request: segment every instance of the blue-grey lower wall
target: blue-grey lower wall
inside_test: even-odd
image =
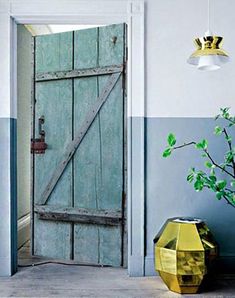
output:
[[[147,118],[146,121],[146,247],[145,270],[146,275],[150,275],[154,274],[153,259],[153,244],[152,240],[167,218],[178,216],[194,216],[204,219],[208,224],[220,246],[220,255],[234,261],[235,251],[235,209],[224,202],[216,200],[214,194],[209,191],[195,192],[192,186],[186,180],[188,169],[193,166],[199,169],[204,169],[204,159],[200,156],[200,152],[196,150],[192,147],[188,147],[174,152],[173,156],[166,159],[162,158],[162,153],[167,144],[166,140],[169,132],[173,132],[177,137],[177,142],[180,143],[207,138],[209,141],[209,149],[212,153],[213,157],[221,163],[223,160],[223,154],[227,148],[222,136],[218,137],[213,134],[213,129],[216,124],[214,120],[209,118]],[[132,126],[137,124],[140,118],[134,118]]]
[[[10,220],[11,224],[11,271],[12,274],[16,272],[17,270],[17,250],[18,246],[17,223],[17,120],[12,118],[10,120],[10,187],[11,191],[10,192],[11,202],[10,206],[11,212],[11,216]]]
[[[12,274],[16,271],[17,261],[17,204],[16,200],[17,196],[16,179],[16,119],[0,118],[0,150],[1,154],[0,165],[0,196],[1,200],[0,217],[0,276],[8,276]]]
[[[188,170],[192,165],[198,168],[204,167],[203,160],[200,156],[199,152],[193,148],[187,148],[174,152],[173,156],[167,159],[162,158],[162,152],[166,145],[166,138],[169,132],[174,132],[177,137],[178,143],[205,138],[209,139],[209,148],[214,158],[221,162],[223,158],[223,154],[227,147],[222,137],[217,137],[213,135],[213,130],[215,123],[213,119],[199,118],[149,118],[145,120],[146,126],[146,191],[145,206],[146,210],[145,241],[146,246],[145,261],[145,274],[150,275],[154,274],[153,260],[153,244],[152,240],[167,218],[177,216],[192,216],[199,217],[205,220],[208,224],[220,246],[220,254],[229,264],[235,260],[235,209],[228,205],[223,201],[217,201],[214,197],[213,193],[206,191],[196,193],[193,189],[191,185],[186,182],[186,178]],[[0,187],[1,197],[0,220],[0,276],[9,275],[16,271],[17,218],[16,207],[17,188],[16,177],[16,119],[0,118],[0,150],[2,154],[0,161]],[[143,118],[132,118],[132,130],[138,130],[139,125]],[[133,237],[138,237],[139,230],[133,227]],[[133,156],[133,161],[140,158],[140,156]],[[139,141],[133,139],[134,143]]]

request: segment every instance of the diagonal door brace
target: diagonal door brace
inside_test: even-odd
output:
[[[101,94],[98,98],[96,102],[91,109],[87,114],[83,123],[79,131],[73,141],[69,143],[62,157],[61,161],[58,165],[55,171],[49,181],[45,189],[42,194],[40,199],[37,203],[41,205],[45,205],[50,195],[58,182],[64,171],[67,165],[76,151],[93,122],[101,108],[107,99],[112,90],[116,84],[123,70],[122,68],[120,72],[112,74],[103,88]]]

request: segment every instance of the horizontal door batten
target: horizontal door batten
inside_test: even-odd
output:
[[[81,208],[68,207],[64,207],[39,205],[34,205],[34,211],[38,214],[40,219],[58,221],[72,222],[79,223],[93,224],[106,225],[114,225],[114,226],[122,224],[122,215],[121,211],[105,210],[97,210]]]
[[[122,64],[120,65],[116,65],[101,67],[82,69],[77,69],[65,71],[60,71],[41,73],[37,73],[35,78],[36,82],[48,81],[53,80],[70,79],[74,78],[85,77],[103,75],[111,74],[124,71],[123,70],[123,66]]]

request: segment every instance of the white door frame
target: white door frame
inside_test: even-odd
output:
[[[0,0],[0,51],[1,55],[0,64],[0,81],[1,85],[0,92],[0,119],[6,119],[10,123],[4,133],[4,138],[0,140],[0,149],[4,150],[6,158],[0,161],[1,177],[5,177],[0,183],[1,202],[0,217],[0,276],[8,276],[14,274],[17,269],[17,244],[16,188],[16,132],[15,125],[17,117],[17,39],[16,32],[17,24],[82,24],[99,25],[125,22],[128,26],[128,59],[127,114],[128,120],[127,135],[128,167],[127,171],[128,187],[127,191],[128,203],[128,273],[132,276],[144,276],[145,226],[145,165],[144,161],[145,131],[144,123],[145,109],[145,71],[144,64],[145,60],[144,49],[144,0],[49,0]],[[137,127],[133,125],[133,117],[141,118]]]

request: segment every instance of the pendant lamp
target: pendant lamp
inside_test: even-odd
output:
[[[192,65],[196,66],[200,70],[210,71],[220,69],[221,65],[229,61],[229,57],[227,53],[222,49],[223,37],[213,35],[210,30],[210,0],[208,0],[208,31],[206,31],[204,36],[199,38],[195,38],[194,42],[196,46],[196,50],[189,58],[187,62]]]

